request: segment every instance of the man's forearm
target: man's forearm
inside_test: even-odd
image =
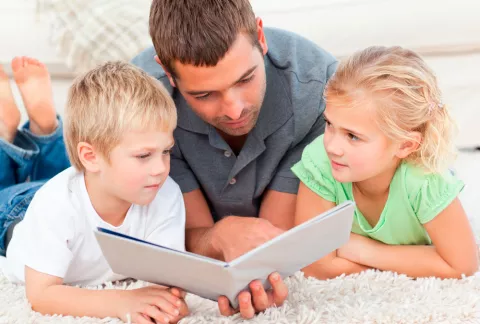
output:
[[[308,266],[302,270],[307,277],[311,276],[322,280],[335,278],[343,274],[348,275],[361,272],[371,268],[339,257],[334,257],[333,259],[326,261],[320,260]]]
[[[193,253],[202,255],[219,260],[224,260],[223,254],[215,245],[215,225],[212,227],[206,227],[186,229],[186,246],[187,250]]]

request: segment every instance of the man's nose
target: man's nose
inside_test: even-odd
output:
[[[242,114],[244,107],[243,103],[240,97],[235,93],[236,92],[232,89],[225,94],[223,98],[222,109],[222,115],[226,116],[233,120],[236,120],[240,118]]]

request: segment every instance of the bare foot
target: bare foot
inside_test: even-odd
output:
[[[34,134],[41,135],[46,135],[50,134],[56,129],[57,125],[56,112],[54,108],[51,81],[47,68],[44,64],[35,59],[27,57],[15,57],[12,62],[12,68],[15,81],[19,89],[30,120],[30,129]]]
[[[0,64],[0,137],[11,143],[15,137],[16,132],[20,121],[20,113],[15,103],[14,97],[10,87],[10,82],[8,77]]]

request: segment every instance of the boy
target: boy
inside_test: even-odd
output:
[[[68,155],[72,166],[54,177],[39,189],[29,206],[24,219],[16,226],[6,252],[7,258],[6,276],[14,282],[25,282],[27,297],[34,310],[46,314],[59,314],[77,316],[118,317],[125,321],[131,320],[136,323],[164,323],[175,322],[186,315],[187,309],[182,291],[154,286],[129,291],[81,289],[65,285],[92,285],[125,278],[112,272],[97,243],[92,231],[99,226],[184,251],[184,237],[185,215],[183,199],[178,185],[168,177],[170,165],[170,152],[173,145],[173,131],[176,126],[176,111],[173,101],[161,84],[130,64],[119,62],[109,62],[87,73],[75,80],[69,91],[64,129],[64,134]],[[28,67],[32,70],[46,68],[32,60]]]

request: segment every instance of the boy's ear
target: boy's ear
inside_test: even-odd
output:
[[[80,142],[77,146],[77,153],[82,164],[87,171],[94,173],[99,172],[100,168],[99,162],[99,156],[95,151],[93,147],[88,143],[84,142]]]
[[[407,157],[414,152],[417,151],[421,142],[422,138],[421,134],[418,132],[412,132],[410,133],[411,139],[409,140],[405,140],[407,141],[402,142],[396,155],[397,157],[402,159]]]
[[[167,76],[172,87],[176,87],[175,82],[171,74],[165,67],[160,60],[156,54],[154,57],[154,58],[157,63],[162,67]]]

